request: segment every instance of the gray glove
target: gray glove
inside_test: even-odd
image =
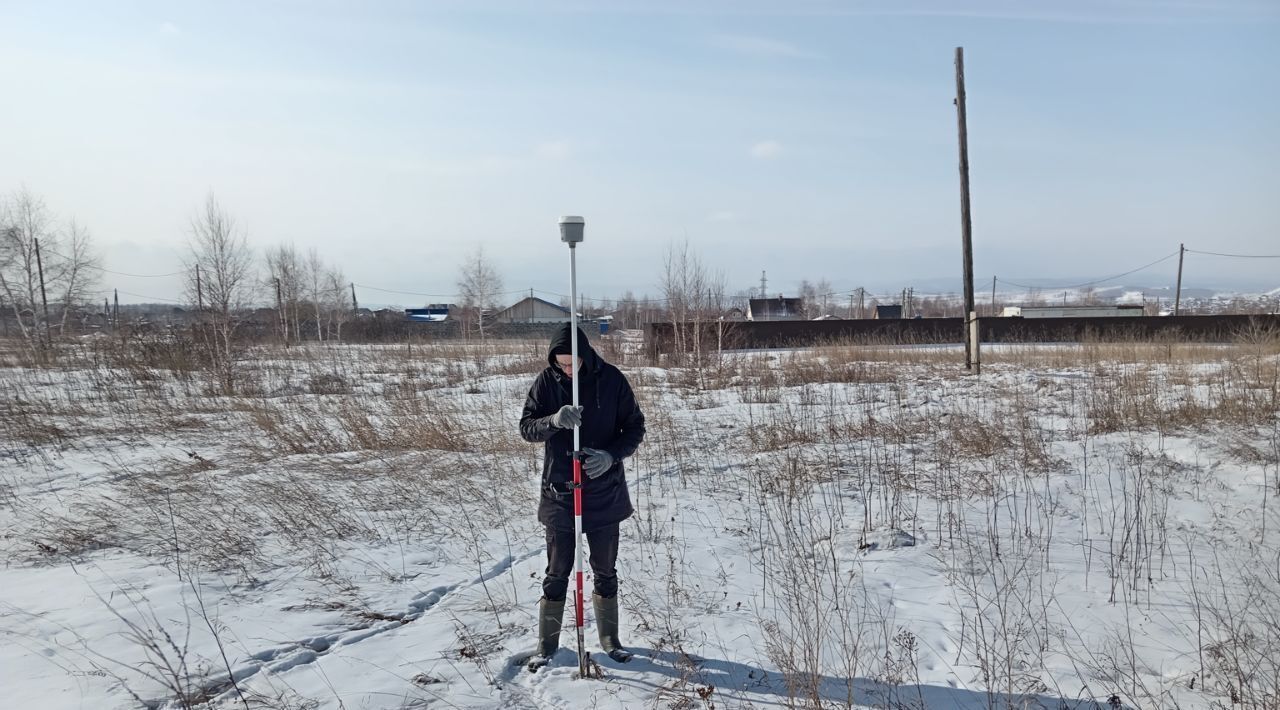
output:
[[[590,448],[583,448],[583,471],[589,478],[594,479],[605,473],[613,466],[614,458],[609,452],[602,450]]]
[[[552,425],[562,429],[569,429],[581,425],[583,408],[582,406],[575,407],[571,405],[563,405],[552,417],[551,421]]]

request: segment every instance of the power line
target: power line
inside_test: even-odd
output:
[[[1087,287],[1127,276],[1155,266],[1178,255],[1176,251],[1147,264],[1115,275],[1070,285],[1036,285],[996,278],[998,283],[1025,289],[1070,289]],[[437,294],[383,288],[366,284],[354,283],[357,288],[383,293],[441,299],[460,299],[462,293]],[[580,295],[578,300],[593,303],[625,303],[646,305],[651,304],[669,304],[673,299],[667,298],[624,299],[620,298],[594,298]],[[106,274],[134,278],[170,278],[187,274],[186,270],[161,274],[140,274],[117,271],[93,264],[83,265]],[[1221,257],[1267,259],[1280,258],[1280,255],[1244,254],[1235,254],[1186,249],[1188,253]],[[880,297],[862,288],[849,289],[816,294],[817,298],[846,296],[860,293],[873,299]],[[521,289],[497,293],[502,296],[531,293],[530,292],[567,299],[567,294],[537,289]],[[184,302],[172,299],[157,298],[153,300],[177,303]],[[141,298],[152,298],[128,292],[120,291],[120,293]],[[321,290],[325,292],[340,290],[344,287]],[[68,259],[65,255],[52,252],[57,257]]]
[[[98,265],[89,263],[83,263],[79,265],[84,268],[89,268],[109,274],[137,278],[165,278],[187,274],[186,270],[164,274],[136,274],[114,271]],[[57,252],[49,251],[49,253],[60,258],[69,261],[73,259]]]
[[[1119,274],[1078,284],[1068,285],[1030,285],[997,278],[998,282],[1017,287],[1029,289],[1068,289],[1085,287],[1124,277],[1151,267],[1168,260],[1178,255],[1180,251],[1174,251],[1168,255],[1147,264]]]
[[[188,272],[182,271],[165,274],[134,274],[110,270],[102,267],[90,264],[85,264],[83,266],[109,274],[137,278],[166,278],[183,275]]]
[[[454,298],[459,294],[431,294],[387,289],[356,283],[355,286],[361,289],[376,291],[386,293],[401,295],[408,295],[433,298]]]
[[[408,295],[432,298],[442,298],[446,299],[455,298],[461,298],[462,294],[455,293],[447,294],[433,294],[396,290],[386,289],[358,283],[354,283],[356,287],[363,289],[399,295]],[[528,293],[528,288],[519,290],[499,292],[493,295],[510,295]]]
[[[602,298],[593,298],[579,295],[578,300],[600,303],[609,302],[620,303],[624,302],[629,303],[643,304],[652,303],[665,303],[670,302],[671,298],[645,299]],[[536,293],[568,299],[569,295],[537,289],[529,289]],[[524,294],[527,290],[518,292]]]
[[[155,297],[119,290],[118,293],[148,300],[149,301],[157,301],[181,304],[186,304],[186,301],[166,298]]]
[[[1254,258],[1269,259],[1280,258],[1280,255],[1257,255],[1235,254],[1221,253],[1195,250],[1191,249],[1186,249],[1186,252],[1196,254],[1218,256],[1222,257],[1243,258]]]

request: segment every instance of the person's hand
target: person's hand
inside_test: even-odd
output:
[[[582,418],[583,406],[563,405],[552,417],[551,423],[555,426],[562,429],[570,429],[576,426],[580,426],[582,422]]]
[[[606,472],[613,466],[614,460],[612,455],[608,452],[603,450],[588,448],[583,448],[583,471],[589,478],[594,479]]]

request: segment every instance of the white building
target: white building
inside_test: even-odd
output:
[[[1002,317],[1038,318],[1108,317],[1139,317],[1144,315],[1144,307],[1140,305],[1102,305],[1100,306],[1052,306],[1022,307],[1012,306],[1003,308]]]

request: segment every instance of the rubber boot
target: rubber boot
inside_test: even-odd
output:
[[[614,662],[626,662],[630,660],[633,654],[622,646],[619,637],[619,621],[617,597],[604,597],[593,593],[592,600],[601,647]]]
[[[552,601],[542,597],[539,602],[538,625],[538,648],[523,661],[529,671],[535,672],[550,662],[559,646],[560,636],[562,625],[565,600]]]

